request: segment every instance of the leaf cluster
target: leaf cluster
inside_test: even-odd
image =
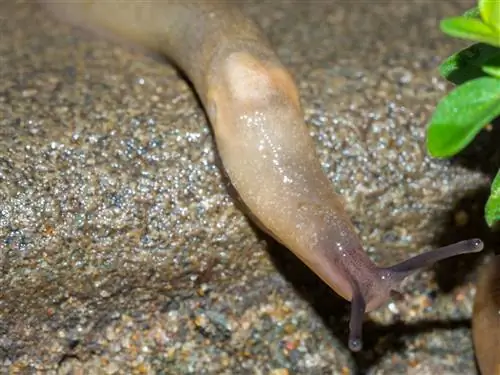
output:
[[[500,115],[500,0],[478,0],[478,6],[457,17],[447,18],[441,21],[440,26],[443,32],[454,37],[470,40],[476,43],[448,57],[439,67],[440,74],[451,82],[457,85],[452,91],[439,102],[427,127],[427,148],[431,156],[439,158],[453,157],[473,141],[477,134],[481,131]],[[500,169],[491,185],[491,192],[485,208],[485,219],[490,227],[500,220]]]

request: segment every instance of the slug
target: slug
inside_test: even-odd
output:
[[[479,280],[477,286],[477,290],[474,302],[472,325],[473,340],[476,358],[482,375],[500,375],[500,255],[497,255],[490,263],[486,264],[479,274]]]
[[[185,1],[155,1],[123,0],[60,2],[42,1],[50,10],[65,21],[139,45],[165,56],[184,73],[193,84],[211,123],[217,148],[224,170],[247,210],[246,214],[262,229],[290,250],[339,295],[351,302],[348,345],[351,350],[358,351],[362,349],[362,325],[364,314],[381,306],[406,276],[441,259],[482,250],[484,244],[478,239],[468,240],[420,255],[392,267],[377,267],[364,252],[360,239],[343,206],[341,198],[335,193],[320,164],[313,141],[305,124],[297,87],[291,75],[283,65],[258,26],[230,2],[209,0]]]

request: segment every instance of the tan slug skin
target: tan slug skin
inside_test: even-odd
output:
[[[480,270],[476,295],[474,303],[472,326],[474,344],[477,361],[482,375],[500,375],[500,255],[497,255],[493,260]]]
[[[266,231],[289,249],[341,296],[352,301],[350,347],[354,350],[361,349],[361,326],[364,312],[376,309],[388,299],[390,293],[408,273],[445,257],[483,249],[480,240],[464,242],[410,260],[392,268],[378,268],[365,254],[358,236],[339,198],[323,172],[316,155],[314,145],[304,121],[297,88],[293,79],[284,67],[255,23],[240,12],[237,3],[213,0],[175,1],[106,0],[106,1],[42,2],[61,18],[78,25],[120,37],[165,55],[183,71],[192,82],[204,106],[212,125],[219,154],[226,173],[248,210],[248,214]]]

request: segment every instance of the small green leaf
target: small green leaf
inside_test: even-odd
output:
[[[483,71],[492,76],[498,79],[500,79],[500,67],[498,66],[483,66]]]
[[[500,170],[499,170],[492,184],[491,188],[491,192],[485,208],[485,217],[488,224],[491,228],[496,222],[500,221]]]
[[[479,7],[476,7],[472,8],[463,13],[463,17],[470,18],[480,18],[480,14]]]
[[[500,79],[500,54],[489,59],[483,64],[482,69],[483,71],[492,76]]]
[[[446,59],[439,67],[440,74],[448,80],[458,85],[469,80],[483,76],[485,76],[485,72],[482,69],[482,65],[486,62],[500,56],[500,49],[484,43],[477,43],[462,50]]]
[[[427,148],[432,157],[449,157],[455,155],[469,144],[484,126],[500,114],[500,80],[490,77],[483,77],[467,82],[457,87],[439,102],[428,126],[427,135]]]
[[[498,32],[500,29],[500,0],[479,0],[479,9],[481,17],[485,23]]]
[[[493,29],[479,19],[473,18],[461,17],[448,18],[441,21],[440,26],[442,31],[452,36],[486,43],[499,47],[500,47],[500,35]]]

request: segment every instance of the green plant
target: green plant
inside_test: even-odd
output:
[[[478,0],[478,6],[466,12],[462,16],[443,19],[440,24],[441,30],[448,35],[478,42],[456,53],[445,60],[439,67],[440,74],[451,82],[458,86],[439,102],[427,128],[427,148],[431,156],[438,158],[444,158],[454,156],[466,147],[484,127],[500,115],[500,0]],[[490,227],[500,220],[500,169],[491,186],[491,192],[485,208],[485,219]]]

